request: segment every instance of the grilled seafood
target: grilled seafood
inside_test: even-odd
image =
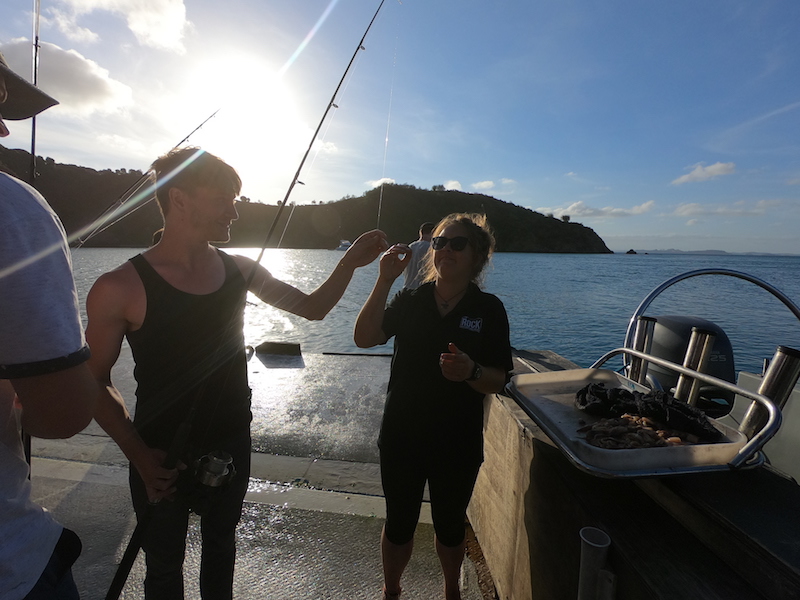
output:
[[[577,432],[586,433],[587,442],[597,447],[609,449],[630,449],[675,446],[699,442],[698,436],[666,428],[649,418],[626,413],[618,417],[601,419],[593,424],[580,428]]]
[[[608,419],[621,417],[625,414],[648,418],[663,428],[671,429],[693,435],[701,442],[717,442],[722,440],[724,436],[708,419],[702,411],[679,400],[665,392],[657,391],[646,394],[621,388],[613,388],[607,389],[603,383],[591,383],[577,392],[575,403],[576,407],[592,415]]]

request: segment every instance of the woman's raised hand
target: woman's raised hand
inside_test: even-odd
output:
[[[395,244],[383,253],[380,259],[380,278],[386,280],[394,281],[404,270],[411,258],[412,252],[410,248],[405,244]]]
[[[354,243],[348,249],[342,259],[342,262],[347,263],[354,268],[362,267],[370,263],[385,250],[388,246],[386,235],[383,231],[377,229],[365,233],[358,237]]]

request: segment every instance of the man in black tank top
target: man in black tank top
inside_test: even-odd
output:
[[[87,340],[93,353],[88,365],[105,390],[94,417],[129,458],[132,501],[140,519],[154,502],[142,543],[146,556],[145,598],[183,598],[182,568],[190,509],[202,514],[202,553],[200,583],[203,600],[231,598],[235,550],[235,532],[248,482],[250,461],[250,400],[242,326],[246,294],[250,291],[269,304],[312,320],[322,319],[341,298],[356,268],[370,263],[388,247],[383,232],[376,230],[361,235],[344,255],[326,281],[310,295],[274,278],[268,271],[250,259],[223,253],[208,242],[228,242],[230,223],[239,216],[234,205],[242,184],[234,169],[216,157],[195,147],[172,151],[151,165],[157,187],[156,197],[164,217],[163,234],[157,244],[96,281],[87,297]],[[236,472],[232,480],[209,497],[197,498],[183,482],[192,478],[165,464],[168,452],[188,466],[216,450],[231,454]],[[133,421],[121,396],[109,377],[126,337],[134,357],[137,386],[136,415]]]

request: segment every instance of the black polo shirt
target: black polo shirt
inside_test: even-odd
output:
[[[482,456],[483,394],[474,390],[467,382],[452,382],[443,377],[439,363],[440,353],[447,352],[450,341],[481,365],[511,371],[512,363],[508,320],[503,304],[496,296],[481,291],[476,284],[471,284],[463,297],[449,314],[441,317],[437,309],[433,282],[412,290],[402,290],[391,300],[385,311],[382,327],[385,334],[395,337],[391,372],[379,443],[382,450],[409,448],[439,449],[446,448],[480,460]]]

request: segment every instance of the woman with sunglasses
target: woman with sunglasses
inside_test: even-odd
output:
[[[505,310],[498,297],[481,291],[478,284],[494,249],[494,240],[483,215],[451,214],[434,227],[432,242],[423,267],[423,284],[415,290],[402,289],[387,306],[389,290],[412,256],[408,247],[398,243],[381,256],[378,280],[356,320],[354,342],[364,348],[380,345],[395,337],[390,379],[379,440],[382,480],[388,515],[380,540],[384,575],[383,599],[392,600],[400,598],[400,578],[412,554],[414,533],[419,517],[426,481],[429,488],[436,547],[444,575],[446,600],[461,600],[458,582],[465,549],[465,515],[483,457],[483,395],[502,391],[512,366],[509,326]]]

